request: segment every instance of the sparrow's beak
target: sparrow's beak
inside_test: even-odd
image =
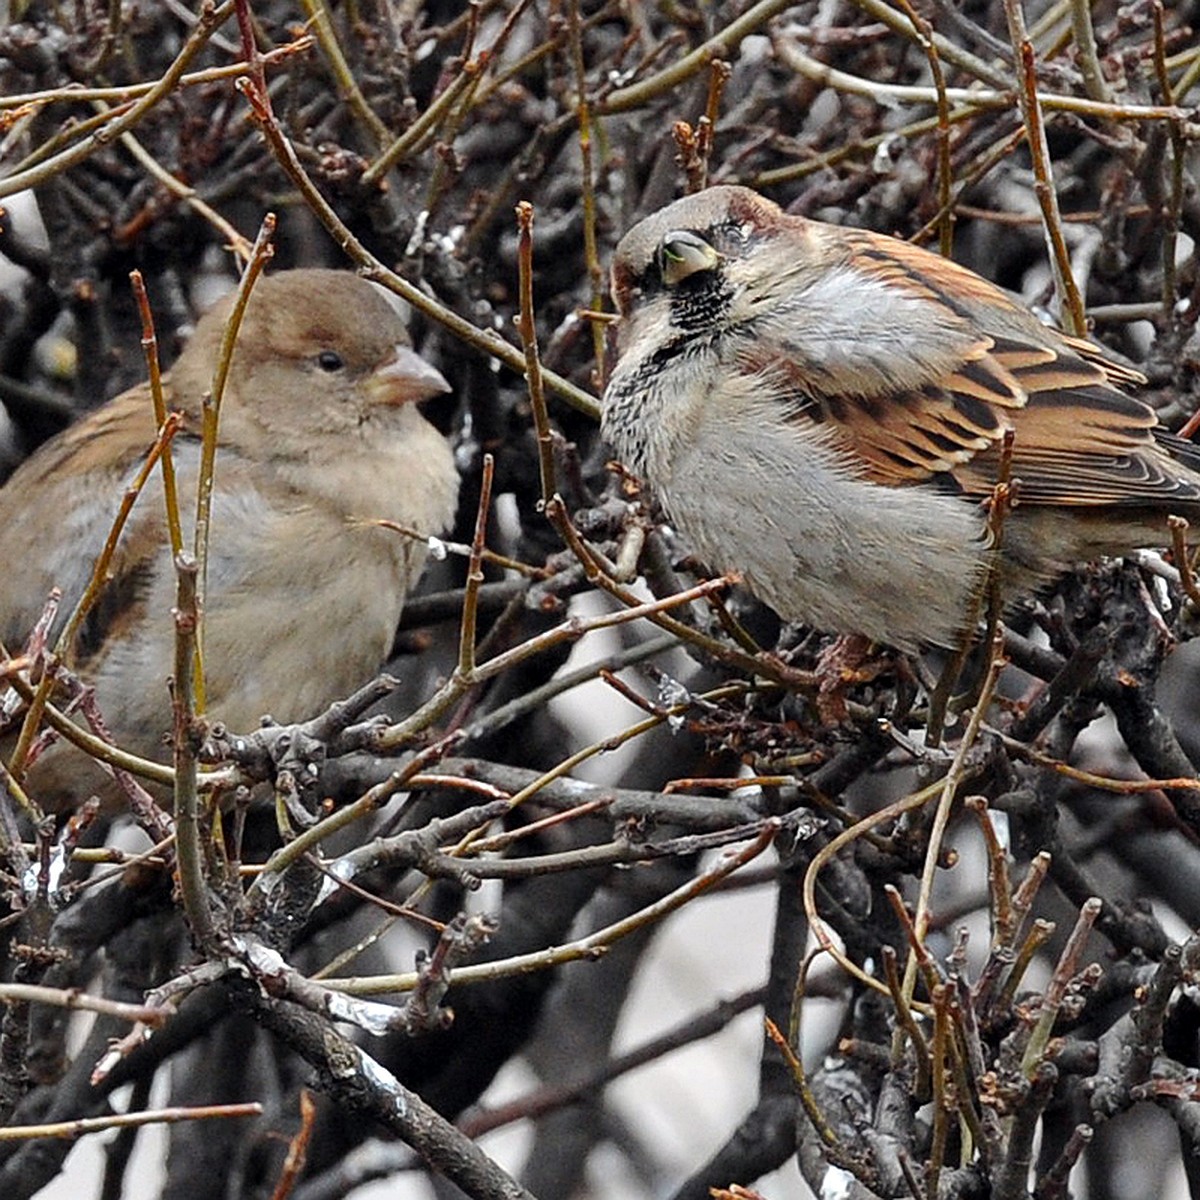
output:
[[[397,344],[392,354],[373,371],[366,381],[371,403],[390,406],[398,406],[408,403],[418,403],[439,394],[451,392],[451,388],[441,373],[409,347]]]
[[[705,240],[687,230],[671,231],[664,236],[658,251],[659,267],[664,283],[672,286],[697,273],[714,270],[721,261],[720,254]]]

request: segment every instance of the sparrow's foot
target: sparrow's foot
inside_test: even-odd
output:
[[[823,724],[838,725],[848,721],[847,692],[856,685],[872,681],[894,666],[892,654],[879,651],[875,642],[861,634],[841,635],[819,654],[815,673],[818,679],[817,708]]]

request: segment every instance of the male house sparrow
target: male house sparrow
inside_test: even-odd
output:
[[[424,545],[368,522],[382,517],[430,534],[445,530],[454,515],[458,481],[450,447],[416,407],[419,401],[449,389],[441,374],[414,353],[399,314],[376,288],[351,274],[330,270],[293,270],[260,279],[252,291],[231,362],[220,424],[204,618],[204,649],[209,717],[241,730],[252,729],[266,712],[285,723],[314,715],[370,678],[386,658],[406,595],[422,569]],[[148,385],[125,392],[41,447],[0,490],[0,638],[11,652],[28,637],[54,585],[63,589],[63,613],[70,611],[85,586],[122,494],[156,435]],[[118,744],[151,758],[168,757],[162,738],[172,722],[166,679],[172,672],[175,586],[160,475],[157,469],[125,527],[106,589],[71,650],[72,665],[96,690],[97,703]],[[173,444],[186,548],[191,546],[198,466],[201,398],[209,390],[231,298],[204,315],[167,380],[166,403],[186,416]],[[51,810],[84,800],[103,779],[90,760],[69,746],[57,745],[30,769],[27,788]]]
[[[604,395],[602,432],[624,463],[651,486],[669,516],[712,569],[739,571],[750,588],[785,618],[911,650],[921,644],[961,645],[993,560],[1006,596],[1089,557],[1165,540],[1166,515],[1200,513],[1200,453],[1158,425],[1153,410],[1121,389],[1142,379],[1091,343],[1050,329],[993,284],[946,259],[891,237],[790,216],[748,188],[721,186],[677,201],[635,225],[619,243],[611,272],[618,313],[618,360]],[[990,542],[985,507],[1001,470],[1003,437],[1010,429],[1018,502],[1003,524],[998,550]]]

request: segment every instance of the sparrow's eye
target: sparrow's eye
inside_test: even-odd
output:
[[[341,355],[335,351],[326,349],[320,352],[317,356],[316,362],[322,371],[332,373],[341,370],[344,366],[344,361]]]
[[[664,236],[657,252],[657,263],[664,285],[673,286],[698,273],[714,270],[721,259],[716,250],[704,239],[688,231],[672,231]]]

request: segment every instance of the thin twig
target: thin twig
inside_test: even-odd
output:
[[[173,724],[174,808],[176,828],[176,848],[180,893],[188,923],[197,942],[206,954],[215,954],[218,942],[214,913],[207,886],[199,827],[200,808],[197,784],[196,679],[198,612],[198,567],[191,555],[181,553],[175,559],[177,586],[174,612],[175,642],[172,699]]]
[[[136,269],[130,273],[130,281],[142,323],[142,348],[147,363],[148,379],[157,428],[161,430],[167,425],[168,413],[163,390],[161,366],[158,355],[158,345],[153,317],[142,273]],[[165,512],[172,558],[184,549],[173,456],[170,445],[166,445],[160,459],[165,503]]]
[[[364,275],[392,291],[419,311],[446,328],[463,343],[497,359],[523,375],[526,368],[524,353],[499,337],[494,330],[482,330],[462,318],[393,271],[372,254],[341,219],[303,168],[294,149],[262,98],[257,95],[250,80],[244,78],[237,81],[238,88],[250,103],[252,114],[281,167],[300,191],[308,207],[337,243],[360,267]],[[599,405],[596,399],[561,376],[542,368],[544,382],[581,412],[598,419]]]
[[[9,175],[0,182],[0,199],[28,189],[34,189],[63,171],[78,164],[134,127],[175,90],[189,63],[201,52],[211,35],[234,12],[236,0],[225,0],[217,8],[203,7],[199,20],[170,67],[146,93],[92,135],[33,167]]]
[[[1086,92],[1091,99],[1102,104],[1113,104],[1113,97],[1100,65],[1092,19],[1090,0],[1070,0],[1072,31],[1077,53],[1077,59]],[[1165,102],[1170,103],[1169,91]]]
[[[98,101],[125,106],[130,101],[157,89],[164,82],[160,79],[150,81],[105,87],[88,87],[74,84],[30,93],[16,93],[0,96],[0,114],[28,108],[33,110],[54,103],[80,104]],[[183,74],[174,82],[173,91],[244,76],[250,66],[248,62],[238,61],[226,65]],[[278,65],[312,48],[315,40],[306,34],[295,40],[260,55],[258,60],[265,65]],[[209,39],[216,44],[217,38],[213,36]]]
[[[516,207],[518,227],[519,311],[517,318],[517,326],[524,353],[526,379],[536,432],[542,504],[544,510],[556,493],[553,441],[546,404],[536,326],[533,297],[532,233],[534,218],[534,208],[528,201],[521,201]]]
[[[190,1120],[204,1120],[223,1117],[260,1117],[265,1109],[258,1102],[222,1105],[206,1105],[187,1108],[173,1107],[130,1113],[27,1126],[11,1126],[0,1130],[0,1141],[30,1140],[39,1138],[56,1137],[74,1140],[86,1134],[120,1128],[138,1127],[153,1124],[167,1124]]]
[[[655,97],[671,92],[707,67],[714,59],[729,58],[744,39],[791,6],[793,0],[760,0],[742,15],[718,30],[700,46],[675,63],[650,77],[624,88],[618,89],[595,104],[595,115],[606,116],[639,108]]]
[[[490,981],[550,968],[567,962],[594,960],[602,955],[616,942],[656,923],[707,891],[760,855],[771,845],[782,826],[780,822],[769,818],[755,838],[742,847],[719,856],[713,865],[667,895],[630,915],[572,942],[508,959],[456,967],[453,977],[455,985]],[[359,977],[325,978],[324,983],[332,989],[359,996],[412,990],[421,982],[419,972]]]
[[[329,10],[324,0],[300,0],[309,18],[308,26],[315,31],[316,38],[330,65],[339,94],[345,99],[351,111],[382,149],[392,137],[389,129],[370,106],[360,88],[335,32]]]
[[[1184,166],[1187,144],[1181,122],[1177,119],[1171,119],[1166,123],[1171,150],[1171,167],[1169,196],[1160,216],[1162,227],[1162,309],[1164,316],[1171,318],[1174,314],[1177,298],[1176,251],[1184,191]],[[1165,60],[1165,37],[1164,12],[1161,0],[1153,0],[1151,7],[1154,23],[1154,65],[1159,88],[1167,105],[1175,100]]]
[[[494,470],[494,457],[490,454],[485,454],[482,461],[478,507],[466,581],[460,631],[458,673],[468,678],[476,667],[476,637],[479,590],[484,580],[482,566],[483,552],[489,518]]]
[[[568,7],[568,43],[576,90],[576,113],[581,164],[581,182],[585,263],[591,285],[589,307],[593,311],[602,310],[604,302],[604,279],[597,248],[595,186],[592,152],[593,131],[582,38],[583,19],[580,10],[580,0],[570,0]],[[602,383],[605,355],[605,331],[603,321],[592,320],[590,324],[593,343],[594,379]]]
[[[1035,182],[1034,188],[1042,213],[1062,322],[1069,332],[1077,336],[1086,336],[1087,326],[1084,304],[1073,275],[1069,253],[1063,234],[1052,170],[1052,163],[1042,115],[1042,107],[1036,86],[1036,70],[1033,45],[1025,30],[1021,0],[1004,0],[1011,41],[1016,52],[1020,87],[1018,96],[1034,170]]]

